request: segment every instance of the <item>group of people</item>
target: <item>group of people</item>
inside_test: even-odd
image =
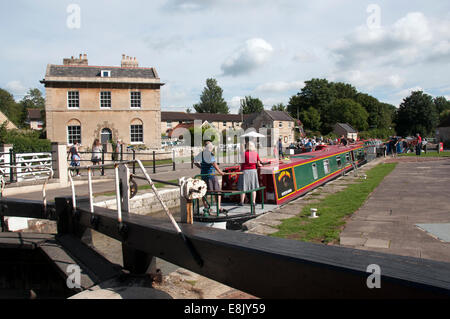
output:
[[[194,164],[201,170],[201,175],[207,186],[207,190],[211,192],[220,192],[221,188],[218,180],[217,175],[226,175],[218,166],[213,152],[214,146],[211,141],[206,141],[204,150],[197,155],[194,160]],[[261,161],[257,152],[254,142],[249,141],[246,146],[244,154],[244,161],[241,165],[241,173],[238,182],[237,187],[239,191],[249,191],[253,189],[259,188],[258,174],[257,169],[262,166]],[[220,214],[221,213],[227,213],[227,210],[221,207],[221,196],[217,194],[217,201]],[[246,193],[242,193],[240,196],[239,206],[244,206],[245,197]],[[256,193],[255,191],[251,193],[250,201],[254,205],[256,201]],[[206,209],[210,207],[204,198],[203,200],[203,204]]]
[[[415,148],[416,155],[421,155],[422,147],[423,147],[422,138],[418,132],[415,139],[408,142],[408,140],[400,137],[396,136],[391,137],[389,141],[386,144],[386,146],[389,146],[388,154],[389,152],[393,158],[394,157],[399,153],[406,153],[409,151],[414,151]]]
[[[343,135],[339,138],[334,139],[321,137],[307,138],[305,137],[297,140],[297,143],[292,142],[289,147],[291,149],[298,149],[303,151],[301,152],[312,152],[316,150],[317,146],[322,145],[339,145],[341,144],[345,146],[355,141],[352,139],[348,139]]]
[[[79,168],[81,161],[81,156],[79,150],[80,145],[79,141],[75,140],[70,148],[68,152],[68,160],[70,157],[71,163],[70,161],[70,166],[74,167],[76,172],[76,176],[81,176]],[[100,139],[95,139],[92,145],[91,156],[91,161],[93,165],[99,165],[102,159],[103,148],[99,140]],[[118,153],[121,142],[119,139],[116,145],[116,149],[114,153]],[[94,170],[92,170],[92,175],[94,175]]]

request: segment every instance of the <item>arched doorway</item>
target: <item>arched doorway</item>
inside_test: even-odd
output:
[[[103,128],[101,132],[101,144],[105,144],[112,140],[112,131],[108,128]]]

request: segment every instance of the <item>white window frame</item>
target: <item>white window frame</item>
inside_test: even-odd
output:
[[[323,163],[325,175],[329,174],[330,172],[330,166],[328,158],[327,160],[324,160]]]
[[[130,108],[135,109],[141,109],[142,107],[142,96],[141,91],[130,91]],[[132,99],[133,94],[136,94],[134,93],[139,93],[139,106],[133,106],[133,97]]]
[[[101,70],[101,77],[111,77],[111,71],[109,70]],[[107,75],[104,75],[105,72]]]
[[[315,163],[312,164],[312,168],[313,176],[314,180],[317,180],[318,178],[317,164]]]
[[[67,108],[70,109],[79,109],[80,107],[80,94],[78,90],[69,90],[67,93]],[[73,97],[71,99],[70,94],[70,93],[74,93],[76,92],[77,94],[77,102],[78,106],[70,106],[70,102]]]
[[[68,145],[73,145],[73,141],[76,140],[81,144],[81,136],[82,138],[81,131],[81,125],[67,125],[67,131],[66,129],[67,135],[67,141]],[[75,137],[76,138],[72,138],[72,143],[70,140],[71,132],[69,130],[70,127],[78,127],[79,129],[79,138]]]
[[[130,143],[133,144],[142,144],[144,143],[144,139],[143,124],[130,124]],[[133,141],[133,134],[140,134],[138,133],[133,133],[132,127],[134,126],[139,126],[141,127],[141,131],[142,139],[141,141]]]
[[[99,96],[100,108],[103,109],[111,109],[112,105],[112,95],[111,91],[100,91]],[[107,106],[102,106],[102,93],[109,93],[109,104],[111,105]]]
[[[341,156],[337,156],[336,158],[336,162],[339,169],[342,168],[342,160]]]
[[[283,124],[280,120],[279,124],[279,128],[282,128],[283,126]]]

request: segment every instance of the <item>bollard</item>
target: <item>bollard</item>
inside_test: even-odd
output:
[[[172,157],[173,167],[173,171],[177,170],[176,169],[175,162],[175,150],[173,150],[172,153]]]
[[[310,214],[309,218],[317,218],[320,216],[317,216],[317,209],[315,208],[311,208],[310,210],[311,212],[311,216]]]
[[[104,149],[106,148],[102,147],[102,156],[101,161],[102,165],[101,170],[101,176],[104,176],[105,175],[104,166],[104,151],[105,153]],[[107,144],[103,145],[106,146],[106,145]]]
[[[135,163],[136,165],[135,161],[136,157],[135,156],[135,151],[136,150],[132,149],[133,155],[133,174],[135,174]]]

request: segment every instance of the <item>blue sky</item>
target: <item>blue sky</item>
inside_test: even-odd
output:
[[[47,64],[62,64],[62,58],[87,53],[90,65],[120,65],[121,54],[137,57],[140,66],[155,67],[164,83],[161,93],[161,106],[163,110],[183,111],[197,102],[208,77],[216,78],[232,111],[236,112],[241,98],[247,95],[260,98],[268,109],[275,103],[285,103],[302,88],[303,82],[315,77],[350,83],[359,90],[373,95],[382,101],[398,105],[410,91],[420,89],[434,96],[445,96],[450,99],[450,6],[449,0],[419,1],[359,1],[231,0],[175,0],[81,1],[17,0],[0,3],[0,35],[2,45],[0,51],[0,87],[9,90],[19,100],[29,88],[45,89],[39,82],[44,76]],[[80,10],[80,28],[69,28],[67,22],[74,14],[67,9],[70,4],[76,4]]]

